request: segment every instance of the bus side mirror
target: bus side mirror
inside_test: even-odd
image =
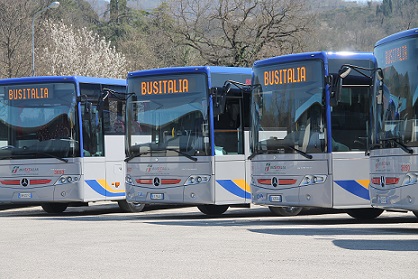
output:
[[[225,109],[226,99],[225,88],[223,87],[215,87],[211,88],[211,93],[213,105],[213,110],[214,116],[217,116],[224,113]]]
[[[137,95],[133,93],[130,98],[131,99],[130,101],[132,102],[132,106],[133,120],[137,122],[138,120],[138,100]]]
[[[339,86],[340,85],[342,81],[337,77],[331,74],[330,75],[326,77],[326,82],[329,86],[330,90],[330,105],[332,106],[336,106],[338,105],[340,89]]]
[[[383,71],[381,68],[378,68],[376,71],[376,79],[379,81],[383,81],[384,78]]]
[[[383,96],[385,91],[386,93],[387,89],[385,86],[383,80],[383,72],[381,68],[378,68],[376,71],[376,81],[375,83],[377,87],[376,99],[376,103],[379,105],[382,105],[383,103]]]
[[[327,81],[330,86],[330,102],[331,106],[337,106],[340,100],[340,97],[342,90],[343,79],[347,77],[350,73],[351,72],[351,68],[346,66],[343,66],[339,71],[337,75],[332,75],[332,74],[328,76]]]
[[[85,102],[84,107],[84,116],[88,118],[91,115],[92,111],[92,103],[90,102]]]

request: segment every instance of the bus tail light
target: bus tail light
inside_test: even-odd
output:
[[[161,179],[161,183],[162,185],[166,185],[177,184],[181,182],[181,179]]]
[[[275,187],[276,187],[279,185],[292,185],[296,184],[297,180],[298,179],[290,179],[288,178],[286,179],[274,177],[271,179],[264,179],[266,178],[261,179],[257,179],[258,184],[265,185],[271,185]]]
[[[386,177],[385,180],[385,184],[388,185],[393,185],[398,184],[398,183],[400,179],[401,178],[393,177]]]
[[[371,183],[375,185],[380,185],[381,183],[381,178],[379,177],[374,177],[371,179]]]

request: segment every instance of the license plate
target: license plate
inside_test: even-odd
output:
[[[162,193],[154,193],[150,194],[150,199],[153,200],[163,200],[164,198],[164,194]]]
[[[384,204],[388,203],[387,202],[387,197],[385,196],[380,196],[378,197],[379,203]]]
[[[18,196],[19,199],[31,199],[32,197],[32,193],[19,193]]]
[[[270,202],[282,202],[282,196],[280,195],[270,195],[269,198]]]

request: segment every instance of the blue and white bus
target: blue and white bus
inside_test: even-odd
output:
[[[377,64],[372,53],[349,53],[313,52],[279,56],[255,62],[253,67],[254,77],[251,109],[252,109],[251,149],[252,175],[251,186],[253,203],[268,206],[272,212],[282,215],[297,215],[302,207],[344,209],[351,216],[357,218],[374,218],[380,215],[383,211],[371,208],[368,189],[369,181],[369,157],[365,154],[369,141],[367,137],[369,127],[370,99],[374,87],[372,75]],[[343,81],[339,75],[343,65],[356,65],[370,70],[368,75],[353,70]]]
[[[146,70],[128,73],[128,93],[134,94],[128,98],[126,124],[127,122],[126,146],[127,164],[126,189],[128,202],[139,204],[173,204],[196,205],[201,212],[210,215],[223,214],[231,205],[242,206],[250,206],[251,196],[248,180],[249,176],[249,152],[248,137],[250,92],[236,86],[226,86],[229,79],[242,83],[243,87],[251,82],[251,68],[244,68],[196,66],[198,67],[178,67]]]
[[[136,211],[137,207],[126,202],[124,182],[125,175],[124,154],[124,113],[126,98],[126,80],[75,76],[48,76],[4,79],[0,81],[0,203],[40,204],[46,212],[53,213],[63,212],[68,206],[86,204],[97,201],[118,201],[122,209],[129,211]]]
[[[370,153],[371,182],[370,189],[371,203],[374,207],[386,209],[397,209],[411,211],[418,217],[418,95],[418,28],[394,34],[378,41],[375,45],[374,52],[379,67],[383,72],[384,90],[378,91],[373,100],[374,113],[372,118],[374,125],[372,140],[373,144]]]

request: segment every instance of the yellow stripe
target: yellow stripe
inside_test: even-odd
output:
[[[233,180],[234,183],[242,189],[247,192],[249,192],[250,187],[249,186],[246,182],[245,179],[237,179]]]
[[[116,193],[120,193],[125,191],[122,189],[114,189],[109,186],[105,179],[98,179],[97,182],[105,189],[109,192]]]
[[[356,180],[359,184],[368,189],[369,187],[370,180]]]

